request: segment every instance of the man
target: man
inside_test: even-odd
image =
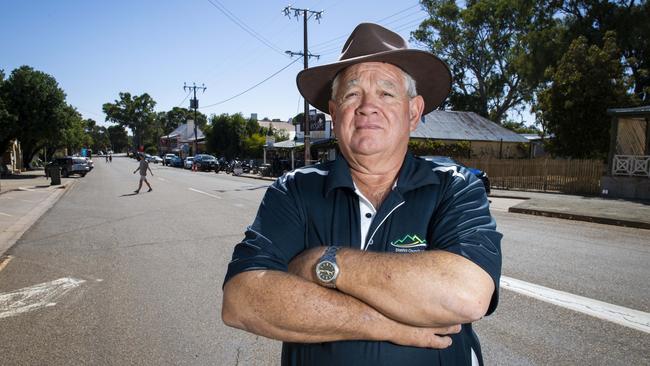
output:
[[[282,365],[482,365],[479,341],[470,324],[496,308],[501,264],[500,235],[490,214],[483,184],[466,169],[456,166],[442,166],[412,156],[407,151],[409,136],[423,115],[441,104],[449,92],[452,78],[446,65],[431,53],[409,49],[402,37],[375,24],[361,24],[350,34],[338,62],[301,71],[296,79],[301,93],[315,108],[329,111],[342,155],[332,162],[307,167],[285,174],[269,188],[243,241],[236,246],[225,280],[222,315],[225,324],[283,342]]]
[[[148,187],[149,187],[148,192],[152,192],[152,188],[148,181],[146,177],[147,171],[148,170],[151,174],[153,177],[153,173],[149,166],[149,164],[144,157],[140,154],[138,154],[139,166],[133,173],[134,174],[139,171],[140,171],[140,177],[138,189],[134,191],[137,195],[142,187],[143,180],[146,183]]]

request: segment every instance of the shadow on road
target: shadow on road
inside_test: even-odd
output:
[[[138,195],[140,193],[138,193],[132,192],[134,193],[124,194],[123,194],[118,197],[134,196]]]

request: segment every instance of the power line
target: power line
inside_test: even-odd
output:
[[[182,101],[175,106],[175,108],[178,107],[180,107],[187,99],[191,93],[192,92],[188,92],[188,93]]]
[[[258,33],[251,27],[247,25],[233,13],[229,11],[226,7],[217,0],[209,0],[207,1],[220,11],[234,23],[247,33],[255,38],[277,53],[283,54],[283,51],[279,48],[273,45],[270,41],[266,40],[263,36]]]
[[[286,69],[293,64],[301,59],[301,57],[294,59],[291,63],[290,63],[263,80],[262,81],[247,89],[242,92],[235,95],[227,99],[208,105],[204,106],[198,109],[202,109],[215,106],[229,101],[244,94],[262,84],[275,76]]]

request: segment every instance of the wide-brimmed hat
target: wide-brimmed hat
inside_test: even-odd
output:
[[[328,113],[328,103],[331,98],[331,88],[333,80],[338,73],[348,66],[364,62],[384,62],[392,64],[400,68],[410,75],[416,82],[417,91],[424,99],[425,105],[423,114],[427,114],[439,106],[448,95],[451,89],[451,74],[447,64],[431,53],[419,50],[409,49],[406,41],[399,35],[381,26],[371,23],[362,23],[357,26],[351,34],[344,45],[338,61],[330,64],[318,66],[306,69],[298,73],[297,78],[298,89],[304,98],[313,106],[324,112]]]

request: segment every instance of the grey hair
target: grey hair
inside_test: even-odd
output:
[[[414,98],[417,94],[416,82],[408,73],[401,69],[400,70],[404,78],[406,89],[407,94],[409,98]],[[335,77],[332,83],[331,94],[331,100],[335,100],[337,93],[340,81],[340,77],[343,72],[339,72]]]

